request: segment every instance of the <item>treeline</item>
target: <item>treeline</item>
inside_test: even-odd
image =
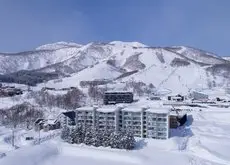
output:
[[[6,125],[8,125],[14,127],[21,126],[25,126],[28,128],[32,126],[34,122],[37,118],[41,118],[44,116],[43,111],[39,108],[34,106],[27,102],[25,102],[21,104],[18,104],[9,108],[1,109],[0,110],[0,120],[1,124]]]
[[[149,95],[152,93],[154,93],[155,89],[156,89],[154,85],[152,83],[148,84],[148,85],[141,81],[134,81],[132,78],[131,80],[126,82],[124,89],[125,90],[130,91],[130,90],[134,92],[132,93],[139,95],[137,96],[142,96],[146,94]]]
[[[181,67],[190,65],[190,62],[187,61],[183,59],[178,58],[174,58],[171,62],[170,65],[173,67]]]
[[[105,147],[109,147],[113,148],[130,150],[134,149],[136,141],[135,142],[134,136],[131,132],[127,132],[123,131],[116,133],[115,131],[111,132],[105,131],[100,131],[96,129],[90,128],[84,128],[81,126],[76,126],[72,127],[64,127],[62,130],[61,135],[61,139],[62,139],[67,142],[73,144],[79,144],[84,143],[84,144],[93,146],[97,147],[101,146]]]
[[[0,82],[11,83],[25,84],[27,85],[34,86],[39,83],[53,79],[59,78],[57,73],[48,73],[33,71],[22,70],[20,71],[8,74],[2,75],[0,75]]]
[[[74,88],[70,90],[65,94],[57,94],[55,95],[51,94],[52,91],[48,92],[49,91],[43,91],[43,90],[36,92],[31,92],[31,94],[30,96],[34,98],[37,104],[38,104],[41,106],[53,107],[57,107],[65,109],[74,109],[79,107],[84,104],[84,100],[85,96],[82,91],[77,88]]]

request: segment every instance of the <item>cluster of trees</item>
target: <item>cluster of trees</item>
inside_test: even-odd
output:
[[[143,82],[139,81],[129,80],[131,81],[126,82],[126,85],[124,90],[128,90],[132,89],[134,91],[132,92],[138,95],[138,96],[142,96],[146,94],[148,95],[154,92],[155,88],[155,87],[152,83],[148,84],[148,85]]]
[[[134,149],[136,141],[135,142],[134,136],[131,132],[127,132],[123,131],[116,133],[115,131],[111,132],[105,131],[100,131],[96,129],[90,128],[92,127],[86,128],[85,128],[81,126],[75,126],[73,127],[64,127],[62,130],[61,134],[61,138],[65,141],[72,144],[79,144],[83,143],[87,145],[91,145],[97,147],[101,146],[114,148],[131,150]]]
[[[49,73],[33,71],[22,70],[20,71],[8,74],[2,75],[0,75],[0,82],[13,83],[24,84],[32,86],[34,86],[39,83],[53,79],[59,78],[57,73]]]
[[[93,86],[103,85],[107,84],[111,82],[111,80],[103,79],[99,80],[87,81],[80,81],[80,86],[83,88]]]
[[[91,85],[93,86],[89,86],[88,91],[88,96],[93,99],[95,100],[93,101],[100,101],[101,100],[102,101],[104,94],[104,93],[106,90],[106,88],[98,87],[99,86],[95,86]]]
[[[156,52],[156,55],[159,60],[161,63],[165,63],[165,62],[162,51],[158,52]]]
[[[139,60],[139,56],[143,53],[139,52],[135,52],[135,54],[131,56],[129,56],[126,60],[125,64],[122,66],[128,68],[132,70],[141,70],[145,68],[146,67],[145,64],[144,64]]]
[[[183,59],[178,58],[174,58],[171,62],[170,65],[173,67],[181,67],[190,65],[190,62],[187,61]]]
[[[65,109],[74,109],[80,107],[83,103],[84,105],[84,100],[85,96],[82,91],[77,88],[74,88],[70,90],[65,94],[61,94],[53,95],[48,92],[49,91],[44,91],[32,92],[32,94],[35,99],[35,100],[39,105],[44,106],[53,107],[57,107]]]
[[[38,118],[42,118],[44,116],[43,111],[39,108],[34,106],[27,102],[24,102],[24,103],[16,105],[6,109],[0,109],[0,117],[1,115],[0,121],[3,125],[7,125],[15,127],[19,126],[25,126],[25,124],[27,128],[31,127],[36,119]]]

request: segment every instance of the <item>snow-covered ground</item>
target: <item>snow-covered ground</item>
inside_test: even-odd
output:
[[[62,142],[58,137],[52,140],[49,140],[39,145],[32,146],[19,138],[25,138],[24,130],[18,130],[16,145],[22,147],[14,151],[10,145],[3,139],[12,132],[12,131],[0,126],[0,152],[5,152],[6,156],[0,159],[0,165],[18,165],[18,163],[25,165],[61,165],[65,164],[72,165],[78,164],[91,165],[107,165],[109,164],[114,165],[121,164],[119,165],[145,164],[168,165],[166,164],[175,165],[230,165],[230,120],[229,122],[230,114],[230,110],[226,108],[203,108],[201,112],[199,108],[194,108],[194,111],[188,113],[188,121],[184,127],[176,130],[171,130],[171,138],[167,140],[141,139],[138,139],[136,150],[130,151],[120,150],[100,147],[98,148],[82,145],[72,145]],[[41,136],[46,137],[49,133],[41,132]],[[37,133],[30,131],[30,135],[37,136]]]

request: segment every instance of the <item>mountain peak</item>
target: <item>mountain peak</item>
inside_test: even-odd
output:
[[[111,44],[116,45],[123,46],[127,45],[135,47],[148,47],[148,46],[138,42],[129,42],[117,41],[113,41],[108,44]]]
[[[36,50],[54,50],[62,48],[71,47],[81,47],[82,45],[75,43],[71,42],[67,42],[62,41],[58,42],[57,42],[49,44],[42,45],[36,48]]]

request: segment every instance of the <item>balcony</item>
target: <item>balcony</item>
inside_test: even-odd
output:
[[[167,116],[167,114],[157,114],[157,117],[161,117],[166,118]]]
[[[110,130],[115,130],[115,127],[113,126],[107,126],[107,129]]]
[[[141,125],[141,122],[133,122],[133,125]]]
[[[107,122],[107,125],[115,125],[115,122]]]
[[[140,135],[141,133],[141,131],[134,131],[135,136],[136,135]]]
[[[105,122],[106,118],[107,117],[101,117],[97,118],[100,120],[104,120]]]
[[[115,117],[109,117],[106,119],[111,120],[115,120]]]
[[[93,117],[91,116],[86,117],[87,120],[93,120]]]
[[[124,117],[123,120],[127,120],[132,121],[133,120],[132,117]]]
[[[157,118],[157,121],[160,122],[166,122],[168,120],[165,118]]]
[[[168,125],[165,123],[157,123],[157,127],[166,127]]]
[[[102,125],[103,126],[108,125],[104,122],[99,122],[98,125]]]
[[[141,117],[133,117],[133,120],[137,120],[140,121],[141,119]]]

